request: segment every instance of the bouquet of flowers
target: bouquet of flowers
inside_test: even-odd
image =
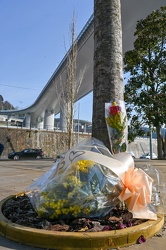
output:
[[[126,113],[125,106],[123,101],[119,101],[119,103],[116,102],[108,103],[105,104],[105,117],[107,125],[108,132],[110,143],[112,153],[114,154],[126,151],[127,145],[127,134],[128,136],[127,129],[127,118]]]
[[[37,180],[27,189],[26,193],[29,197],[31,202],[39,217],[51,219],[69,219],[85,217],[86,218],[100,218],[108,214],[115,207],[122,202],[125,202],[129,211],[133,213],[133,218],[154,219],[158,219],[153,206],[160,204],[158,195],[154,197],[153,205],[151,204],[153,193],[153,180],[146,172],[139,168],[135,168],[133,159],[129,154],[125,153],[116,154],[112,155],[102,142],[92,138],[83,141],[74,148],[71,149],[58,158],[52,168]],[[156,194],[157,189],[154,190]]]
[[[119,177],[114,173],[103,165],[88,159],[88,152],[92,152],[98,155],[111,155],[107,148],[99,141],[95,139],[85,141],[79,144],[76,149],[72,149],[58,159],[51,170],[34,183],[29,189],[28,195],[30,198],[32,204],[37,212],[39,217],[54,219],[68,219],[82,217],[100,217],[105,215],[118,204],[120,204],[120,200],[118,198],[122,190]],[[86,159],[81,159],[82,155],[86,153],[87,155]]]

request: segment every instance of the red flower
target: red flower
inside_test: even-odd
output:
[[[121,110],[120,106],[116,105],[118,106],[111,106],[110,109],[110,114],[114,116],[118,113],[122,111]]]

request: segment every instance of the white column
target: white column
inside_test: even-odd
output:
[[[43,129],[44,125],[44,118],[42,117],[38,117],[37,122],[37,128],[39,129]]]
[[[31,124],[31,114],[30,113],[26,113],[25,116],[25,127],[30,128]]]
[[[66,132],[68,131],[69,117],[69,112],[70,108],[69,103],[65,102],[62,102],[60,113],[60,130],[64,131],[62,132]]]
[[[44,127],[45,129],[50,130],[54,130],[54,112],[52,111],[46,110],[45,112]]]
[[[60,130],[64,132],[67,132],[67,120],[62,110],[60,112]]]

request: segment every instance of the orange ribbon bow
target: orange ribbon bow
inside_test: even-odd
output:
[[[121,179],[122,182],[124,187],[119,197],[121,201],[126,201],[127,207],[129,211],[133,213],[133,218],[152,219],[156,220],[157,219],[157,215],[148,209],[147,205],[151,203],[152,189],[152,187],[153,179],[149,176],[141,169],[135,168],[133,167],[126,171]]]

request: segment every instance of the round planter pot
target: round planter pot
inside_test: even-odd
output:
[[[147,239],[151,237],[159,231],[162,227],[164,223],[164,215],[158,215],[157,221],[149,220],[139,225],[119,230],[106,231],[100,232],[67,232],[51,231],[40,229],[36,229],[23,226],[10,222],[2,213],[2,207],[7,201],[14,196],[3,199],[0,203],[0,234],[9,239],[23,244],[35,247],[50,249],[63,250],[103,250],[121,247],[136,244],[138,239],[142,235]]]

